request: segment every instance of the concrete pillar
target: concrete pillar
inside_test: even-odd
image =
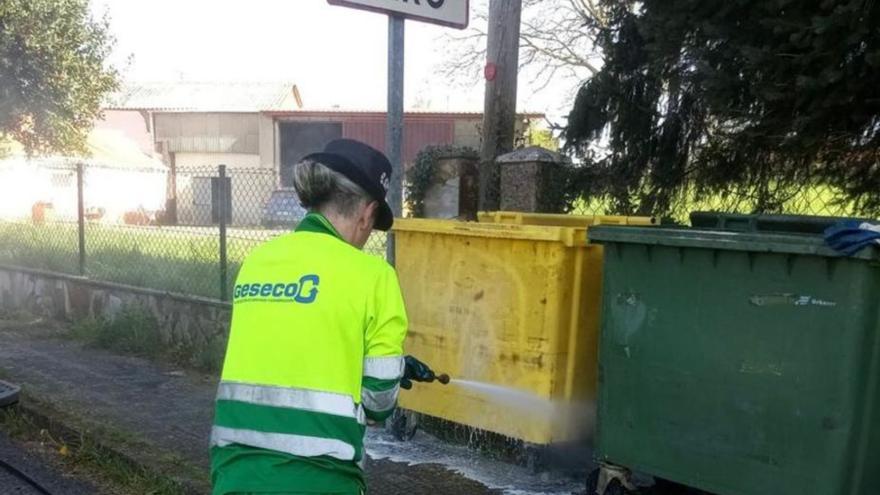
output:
[[[464,154],[450,154],[438,158],[434,170],[433,185],[427,190],[424,200],[424,212],[426,218],[456,218],[470,220],[475,220],[479,198],[478,160],[475,156]]]
[[[500,156],[496,158],[500,173],[501,192],[500,199],[500,209],[506,211],[513,211],[551,213],[560,213],[564,205],[563,189],[566,179],[569,160],[558,153],[539,147],[527,147]]]

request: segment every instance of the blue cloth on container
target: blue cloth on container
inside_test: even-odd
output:
[[[849,256],[853,255],[865,248],[871,245],[875,245],[880,246],[880,225],[854,220],[840,222],[830,227],[825,230],[824,235],[826,244],[836,251],[844,255]]]

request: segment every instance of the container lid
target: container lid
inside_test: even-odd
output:
[[[604,244],[622,243],[679,247],[686,247],[738,251],[811,255],[829,257],[841,257],[841,255],[827,246],[822,235],[784,232],[760,231],[740,232],[681,227],[677,228],[603,227],[599,226],[589,230],[588,235],[589,241]],[[868,247],[850,258],[869,260],[880,260],[880,250],[876,247]]]
[[[481,222],[538,225],[574,227],[590,227],[598,225],[659,225],[659,220],[653,217],[596,215],[582,215],[537,213],[510,211],[489,211],[487,212],[478,212],[478,220]]]
[[[711,212],[694,212],[690,214],[691,225],[696,228],[713,229],[740,232],[770,232],[816,234],[821,234],[828,228],[841,221],[854,220],[861,222],[874,222],[870,219],[821,216],[792,215],[743,214]]]
[[[465,222],[453,220],[427,219],[396,219],[394,224],[393,231],[398,232],[423,233],[427,234],[521,240],[560,242],[568,246],[583,245],[586,241],[586,227],[521,225],[516,224]]]

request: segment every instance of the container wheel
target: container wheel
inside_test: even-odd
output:
[[[588,476],[586,480],[586,495],[599,495],[597,492],[598,488],[599,472],[598,468],[591,472]]]
[[[544,458],[542,449],[532,446],[526,446],[524,450],[525,466],[528,471],[531,475],[537,475],[542,471]]]
[[[603,495],[629,495],[632,493],[626,489],[623,485],[618,479],[613,479],[607,486]]]
[[[395,438],[399,441],[408,441],[412,439],[418,429],[418,418],[416,413],[398,408],[397,407],[389,420],[389,427]]]

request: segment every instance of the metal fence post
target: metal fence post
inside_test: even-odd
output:
[[[227,273],[228,269],[227,254],[227,216],[228,206],[226,203],[227,194],[226,187],[226,164],[220,164],[218,168],[219,180],[218,188],[219,238],[219,253],[220,291],[220,299],[224,301],[228,300],[228,286]]]
[[[86,260],[85,243],[85,227],[84,204],[84,168],[82,163],[76,163],[76,170],[77,196],[77,211],[78,233],[78,269],[80,275],[85,276],[85,264]]]

